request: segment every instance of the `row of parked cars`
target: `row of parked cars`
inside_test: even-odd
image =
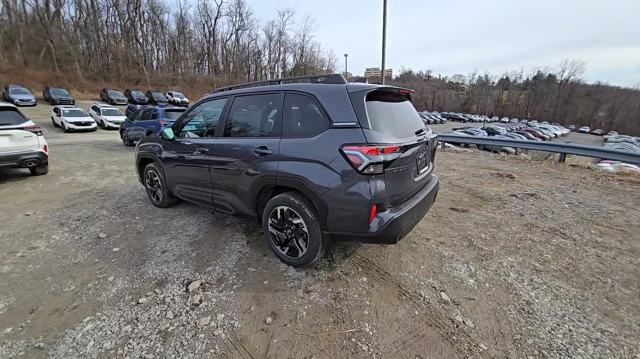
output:
[[[497,124],[493,124],[487,125],[481,128],[477,127],[463,127],[454,129],[450,134],[466,136],[475,136],[484,137],[493,136],[500,139],[510,139],[530,141],[547,141],[557,137],[568,135],[572,131],[562,126],[530,122],[526,124],[521,123]],[[516,149],[510,147],[478,145],[477,148],[497,152],[504,152],[512,154],[517,154]]]
[[[636,153],[640,154],[640,137],[636,137],[624,135],[620,135],[616,133],[611,133],[604,136],[604,147],[608,149]],[[633,172],[640,173],[640,166],[619,161],[603,160],[596,164],[597,168],[602,171],[611,172]]]
[[[560,126],[560,123],[551,123],[548,121],[542,121],[514,118],[491,116],[472,114],[445,112],[425,112],[420,115],[425,117],[422,119],[428,119],[427,123],[432,124],[445,123],[447,120],[466,123],[492,123],[496,122],[505,123],[517,123],[526,124],[530,123],[535,124],[540,123],[546,125]],[[578,128],[574,125],[569,125],[565,127],[567,129],[581,133],[590,134],[601,136],[605,135],[605,132],[601,129],[592,129],[587,126],[583,126]],[[433,118],[445,120],[443,122],[436,120],[434,122]],[[614,130],[607,134],[615,134]]]
[[[185,95],[178,91],[170,90],[165,93],[155,90],[150,90],[145,92],[135,89],[126,89],[123,93],[118,90],[109,88],[104,88],[99,92],[100,100],[113,105],[125,105],[130,104],[145,105],[149,104],[154,105],[165,105],[172,104],[178,106],[189,106],[189,100]],[[11,84],[3,86],[2,95],[3,100],[16,106],[37,106],[37,99],[31,90],[21,85]],[[75,105],[76,100],[65,87],[45,86],[42,93],[43,100],[53,105]]]
[[[56,105],[51,108],[50,115],[53,127],[60,128],[65,132],[95,131],[99,128],[107,130],[118,130],[124,145],[131,146],[142,137],[154,133],[158,133],[163,129],[171,126],[187,108],[180,106],[142,105],[128,104],[124,114],[119,108],[109,104],[101,103],[94,103],[87,110],[73,105]]]

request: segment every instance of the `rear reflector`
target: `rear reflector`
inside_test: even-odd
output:
[[[48,144],[45,144],[43,147],[43,151],[48,154]]]
[[[371,225],[371,223],[375,217],[377,213],[377,206],[376,204],[372,204],[370,211],[370,217],[369,221]]]

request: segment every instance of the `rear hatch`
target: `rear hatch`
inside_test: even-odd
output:
[[[39,141],[37,135],[40,129],[27,119],[16,109],[12,107],[0,107],[0,154],[20,153],[38,150],[39,146]]]
[[[409,90],[390,87],[379,87],[359,97],[358,102],[364,100],[366,119],[360,118],[361,125],[368,145],[376,145],[381,148],[380,152],[384,158],[383,170],[380,174],[384,176],[386,196],[391,206],[398,206],[414,195],[428,183],[431,177],[435,152],[435,140],[430,130],[425,127],[423,122],[412,104]],[[352,96],[352,103],[356,103]]]
[[[172,126],[175,121],[187,110],[183,108],[167,108],[165,109],[164,110],[164,115],[162,120],[161,118],[161,127],[163,128],[167,127]]]

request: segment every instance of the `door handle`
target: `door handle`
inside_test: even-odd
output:
[[[255,148],[254,152],[258,155],[260,156],[264,156],[269,155],[273,153],[274,152],[267,147],[265,146],[260,146],[256,148]]]
[[[205,147],[199,147],[201,148],[196,148],[195,152],[192,154],[196,155],[199,155],[205,153],[209,151],[209,149]]]

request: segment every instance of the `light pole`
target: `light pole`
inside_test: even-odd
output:
[[[344,75],[346,79],[348,76],[348,54],[346,53],[344,54],[345,62],[345,68]]]
[[[386,32],[387,10],[387,0],[383,0],[383,18],[382,39],[382,61],[381,70],[382,84],[385,84],[385,64],[386,42]]]

